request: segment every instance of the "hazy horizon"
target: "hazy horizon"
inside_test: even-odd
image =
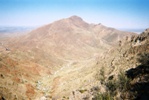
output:
[[[40,26],[33,27],[29,26],[31,27],[25,26],[0,26],[0,33],[12,33],[19,32],[30,31],[40,27]],[[133,32],[138,34],[142,33],[145,29],[146,28],[136,28],[138,29],[130,28],[115,28],[118,30],[129,32]]]
[[[85,21],[89,23],[94,23],[96,24],[101,23],[106,26],[115,28],[120,29],[144,29],[149,27],[149,23],[148,21],[149,15],[148,11],[149,7],[148,5],[149,1],[147,0],[20,0],[0,0],[0,11],[1,15],[0,20],[0,26],[30,26],[32,27],[45,25],[51,23],[55,21],[63,18],[67,18],[71,16],[76,15],[80,17]]]

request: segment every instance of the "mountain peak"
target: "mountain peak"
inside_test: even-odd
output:
[[[73,16],[72,16],[68,19],[74,20],[83,21],[83,19],[82,18],[75,15]]]

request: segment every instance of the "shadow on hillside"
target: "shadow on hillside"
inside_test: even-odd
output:
[[[139,58],[138,60],[141,64],[135,68],[132,68],[126,72],[126,75],[127,77],[132,79],[132,81],[131,81],[129,90],[130,94],[132,94],[134,98],[134,100],[149,100],[149,53],[143,53],[145,54],[141,54],[140,53]]]

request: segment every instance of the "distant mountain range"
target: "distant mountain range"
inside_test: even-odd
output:
[[[0,26],[0,33],[12,33],[21,32],[30,31],[37,28],[38,27],[30,27],[16,26]],[[136,29],[132,28],[134,29],[130,28],[118,28],[119,30],[124,31],[138,33],[140,33],[146,29],[144,28],[140,29]]]
[[[12,33],[21,32],[25,32],[35,29],[32,27],[8,27],[0,26],[0,33]]]
[[[119,30],[121,30],[131,32],[138,33],[139,34],[145,30],[145,28],[140,28],[142,29],[138,28],[140,29],[128,28],[119,28]]]

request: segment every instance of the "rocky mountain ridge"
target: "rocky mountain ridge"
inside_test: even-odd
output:
[[[125,32],[119,31],[115,29],[106,27],[101,24],[95,25],[86,23],[80,18],[76,16],[72,16],[72,17],[60,20],[39,28],[21,37],[13,38],[6,42],[6,47],[10,47],[10,51],[1,50],[0,55],[0,76],[1,74],[0,82],[1,86],[0,91],[2,98],[11,100],[15,99],[36,100],[58,100],[60,99],[81,100],[89,95],[89,99],[93,99],[95,97],[94,92],[95,86],[101,86],[101,92],[107,91],[106,90],[105,86],[101,84],[101,81],[96,77],[98,72],[102,69],[106,70],[104,78],[106,79],[111,76],[117,76],[113,74],[120,72],[118,69],[124,69],[133,67],[126,62],[125,57],[129,55],[128,48],[130,48],[131,42],[124,40],[129,40],[136,41],[129,36],[135,35],[134,37],[138,37],[134,33]],[[125,68],[120,65],[129,65]],[[136,43],[132,44],[136,46]],[[114,66],[117,64],[118,62],[118,66]],[[134,64],[136,62],[132,61]],[[121,40],[121,42],[117,42]],[[131,52],[131,48],[129,52]]]

